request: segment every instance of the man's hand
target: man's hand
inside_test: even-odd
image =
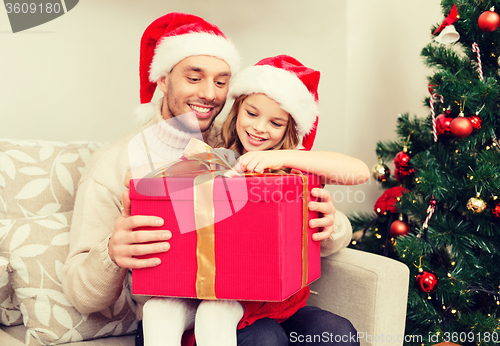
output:
[[[141,216],[139,215],[131,216],[131,206],[128,189],[122,196],[122,204],[123,208],[121,217],[115,222],[113,233],[108,244],[108,252],[110,257],[119,267],[126,268],[142,268],[158,266],[161,262],[159,258],[139,259],[136,256],[159,253],[168,251],[170,248],[168,241],[172,235],[170,231],[162,230],[153,230],[133,231],[134,228],[148,226],[157,227],[163,225],[163,219],[155,216]]]
[[[313,211],[317,211],[323,214],[322,218],[316,219],[311,219],[309,222],[309,226],[312,228],[319,227],[323,229],[317,233],[313,234],[312,238],[314,241],[318,241],[326,239],[330,237],[333,232],[334,228],[335,214],[336,210],[333,204],[333,200],[331,194],[326,190],[319,188],[315,188],[311,190],[311,194],[316,197],[321,201],[319,202],[309,202],[309,210]]]

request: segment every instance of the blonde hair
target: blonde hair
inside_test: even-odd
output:
[[[238,136],[236,129],[236,123],[239,109],[244,100],[251,95],[240,95],[234,102],[223,125],[221,133],[221,142],[218,146],[233,150],[241,154],[243,153],[243,146]],[[280,142],[268,150],[278,150],[293,149],[298,146],[300,141],[298,135],[296,127],[296,123],[292,116],[290,115],[286,130]]]

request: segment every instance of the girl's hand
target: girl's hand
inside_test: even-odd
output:
[[[319,227],[320,231],[316,233],[312,236],[313,241],[318,241],[328,239],[334,231],[335,216],[336,210],[333,204],[333,199],[331,195],[327,190],[320,188],[314,188],[311,190],[311,194],[320,200],[317,202],[309,202],[309,210],[314,211],[320,212],[320,217],[317,219],[312,219],[308,222],[311,228]]]
[[[288,155],[287,150],[271,150],[267,151],[256,151],[248,152],[240,157],[239,161],[235,167],[236,170],[249,172],[262,173],[266,169],[279,169],[285,166]]]

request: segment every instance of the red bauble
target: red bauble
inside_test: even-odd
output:
[[[446,136],[451,135],[451,131],[450,127],[453,120],[453,118],[448,116],[446,113],[443,113],[436,117],[436,129],[438,136]]]
[[[398,182],[402,182],[407,178],[411,177],[415,172],[415,169],[412,167],[396,167],[394,174],[395,174],[395,178]]]
[[[417,286],[422,292],[429,293],[433,291],[437,288],[438,284],[438,279],[433,272],[424,271],[423,272],[418,274],[416,278],[416,282]]]
[[[474,132],[480,129],[481,127],[482,120],[476,115],[470,115],[468,118],[470,121],[473,127],[473,130]]]
[[[393,221],[390,227],[390,233],[392,237],[404,236],[409,234],[410,232],[410,227],[406,222],[399,220]]]
[[[494,219],[498,221],[500,220],[500,200],[495,200],[497,201],[494,201],[491,208],[491,212]]]
[[[438,86],[437,84],[429,84],[428,86],[428,90],[430,94],[433,94],[435,90]]]
[[[401,151],[395,157],[394,162],[396,169],[400,167],[408,167],[410,163],[410,157],[407,152]]]
[[[478,25],[482,31],[487,32],[491,32],[497,29],[500,24],[500,16],[495,12],[491,10],[489,11],[484,12],[479,16],[478,21]]]
[[[473,130],[473,126],[469,119],[462,116],[460,116],[452,120],[450,125],[450,129],[452,134],[457,137],[461,138],[465,138],[471,134]]]
[[[386,212],[397,213],[398,211],[396,207],[397,200],[405,193],[409,191],[403,187],[399,186],[395,186],[386,190],[383,194],[379,197],[374,206],[374,209],[378,215],[384,215],[388,213]]]

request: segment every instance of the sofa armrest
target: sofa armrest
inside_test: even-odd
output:
[[[310,285],[312,291],[318,292],[318,294],[311,294],[307,304],[317,306],[349,319],[358,332],[359,340],[362,346],[369,345],[403,345],[409,280],[409,269],[401,262],[382,256],[348,248],[342,250],[337,253],[322,259],[322,277]]]

